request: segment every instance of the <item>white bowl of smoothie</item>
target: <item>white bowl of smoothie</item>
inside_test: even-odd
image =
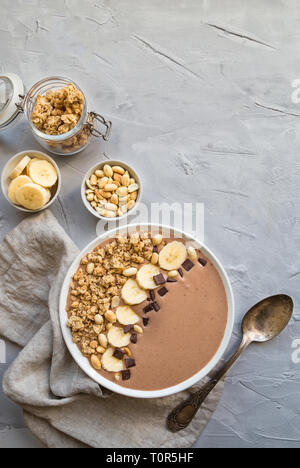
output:
[[[138,398],[151,398],[162,397],[179,392],[193,385],[209,374],[221,359],[230,341],[234,323],[234,301],[232,288],[227,275],[219,260],[208,248],[186,233],[166,226],[148,224],[127,226],[107,232],[89,244],[74,261],[67,274],[62,288],[60,300],[60,318],[63,335],[67,346],[74,359],[84,372],[97,383],[117,393]]]

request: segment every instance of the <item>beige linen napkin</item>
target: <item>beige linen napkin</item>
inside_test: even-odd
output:
[[[72,359],[64,343],[59,322],[59,299],[61,286],[69,265],[78,253],[78,249],[57,222],[51,213],[48,211],[41,214],[30,216],[6,237],[0,247],[0,334],[23,348],[19,355],[6,373],[3,380],[3,388],[6,395],[23,408],[25,422],[32,432],[38,438],[48,447],[60,448],[65,447],[75,448],[88,447],[120,448],[125,447],[134,448],[145,447],[168,448],[180,448],[189,447],[194,443],[214,412],[222,393],[224,383],[220,384],[206,401],[204,406],[188,429],[176,434],[169,433],[165,425],[167,414],[180,401],[188,395],[188,391],[161,399],[140,400],[113,394],[102,388],[85,375]]]

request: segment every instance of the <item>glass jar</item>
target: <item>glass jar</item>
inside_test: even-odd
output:
[[[85,95],[79,86],[72,80],[62,77],[51,77],[43,79],[37,83],[26,93],[24,93],[24,87],[22,88],[20,79],[15,74],[8,74],[4,76],[0,76],[0,130],[5,129],[13,123],[21,113],[24,113],[33,134],[35,138],[44,149],[53,153],[60,155],[73,155],[85,149],[89,143],[92,137],[99,137],[107,141],[110,134],[112,124],[101,115],[92,111],[88,111],[87,101]],[[45,134],[37,128],[32,121],[31,116],[35,106],[38,95],[44,95],[50,90],[54,91],[62,88],[68,85],[70,82],[83,94],[83,108],[78,122],[73,128],[65,133],[52,135]]]

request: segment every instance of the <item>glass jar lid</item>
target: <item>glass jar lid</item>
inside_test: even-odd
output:
[[[22,81],[16,74],[12,73],[8,73],[0,76],[0,130],[6,127],[17,117],[21,110],[18,108],[20,101],[24,95],[24,86]]]

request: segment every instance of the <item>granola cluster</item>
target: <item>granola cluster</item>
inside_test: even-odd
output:
[[[128,279],[126,271],[140,267],[142,263],[151,261],[153,253],[153,244],[147,233],[136,233],[127,237],[118,236],[104,246],[100,246],[81,260],[81,264],[71,283],[68,310],[68,326],[71,330],[74,343],[78,344],[83,354],[87,357],[93,357],[92,364],[97,370],[98,363],[101,368],[100,358],[108,346],[107,333],[117,320],[116,314],[113,310],[120,305],[120,291]],[[137,327],[137,334],[141,331]]]
[[[46,95],[38,95],[35,104],[31,117],[32,122],[38,130],[48,135],[58,135],[66,133],[76,126],[81,116],[83,109],[84,98],[82,93],[77,89],[73,83],[69,83],[68,85],[60,89],[47,91]]]
[[[88,142],[91,132],[89,126],[85,124],[83,128],[75,135],[65,140],[60,144],[51,141],[47,141],[48,146],[56,150],[59,148],[63,153],[73,153],[78,151],[88,144]]]

